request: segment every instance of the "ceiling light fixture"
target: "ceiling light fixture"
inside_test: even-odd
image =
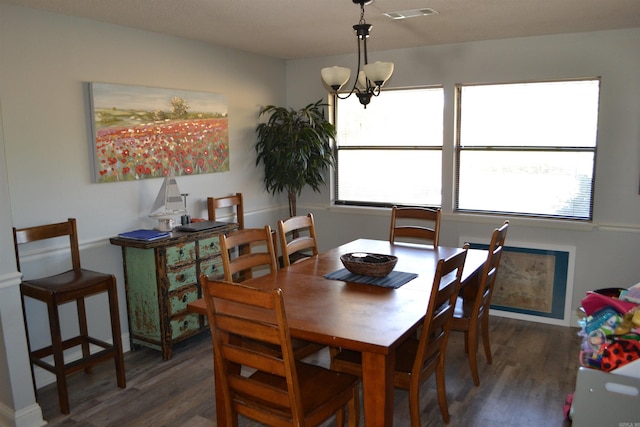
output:
[[[361,11],[360,19],[359,23],[353,26],[358,40],[358,62],[355,81],[349,94],[343,97],[339,96],[338,92],[349,80],[352,72],[349,68],[334,66],[321,69],[321,76],[325,84],[331,88],[334,95],[340,99],[345,99],[355,93],[362,105],[366,108],[370,101],[372,96],[377,96],[380,94],[382,85],[389,79],[393,72],[394,64],[390,62],[376,62],[372,64],[368,64],[367,39],[372,26],[366,23],[364,16],[364,6],[371,3],[372,0],[351,0],[355,3],[360,5]]]

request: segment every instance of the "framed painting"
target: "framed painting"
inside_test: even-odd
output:
[[[491,314],[514,318],[568,326],[570,322],[575,247],[543,246],[531,243],[513,243],[505,245],[491,301]],[[489,248],[487,244],[470,243],[470,248],[483,249]],[[473,240],[463,240],[473,242]]]
[[[221,172],[229,170],[229,140],[227,102],[224,94],[101,83],[89,83],[89,95],[92,120],[94,172],[94,181],[100,183],[126,181],[167,176],[172,168],[175,176]]]

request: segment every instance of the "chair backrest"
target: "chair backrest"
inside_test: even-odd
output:
[[[284,267],[288,266],[295,261],[292,257],[296,258],[296,253],[303,257],[314,256],[318,254],[318,249],[317,240],[313,215],[310,213],[305,216],[297,216],[278,221],[278,229]]]
[[[277,264],[270,225],[267,225],[263,228],[253,228],[238,230],[230,232],[226,235],[221,236],[220,243],[225,280],[231,282],[242,281],[253,277],[253,270],[257,267],[268,267],[270,272],[277,272]]]
[[[440,209],[434,209],[418,207],[401,207],[393,206],[392,210],[389,242],[394,243],[396,238],[400,237],[425,240],[431,241],[434,246],[438,246],[439,240],[441,212]]]
[[[253,288],[240,284],[209,280],[206,276],[202,276],[201,281],[214,348],[214,365],[218,368],[220,385],[227,414],[238,413],[268,425],[304,425],[304,416],[300,391],[282,293],[281,289],[263,290]],[[255,381],[248,377],[249,373],[257,372],[264,378],[272,378],[272,380]],[[248,340],[265,344],[248,346],[239,344]],[[272,386],[276,383],[286,384],[286,388]],[[290,418],[294,423],[285,423],[282,418]]]
[[[13,228],[14,245],[17,268],[20,272],[19,249],[19,245],[32,242],[65,236],[69,236],[71,255],[71,261],[73,270],[78,270],[81,268],[80,263],[80,255],[77,235],[76,220],[70,217],[66,222],[43,225],[19,229]]]
[[[242,193],[236,193],[233,195],[218,198],[208,197],[207,199],[208,219],[211,221],[216,221],[216,210],[226,208],[234,208],[236,221],[238,223],[239,229],[244,229],[244,209]]]
[[[490,304],[491,298],[498,271],[509,224],[507,219],[502,226],[493,231],[490,244],[489,244],[487,260],[485,263],[475,299],[472,312],[472,316],[478,316],[484,310],[488,310]]]
[[[467,255],[468,245],[465,245],[463,251],[449,257],[438,261],[433,283],[426,315],[424,319],[412,373],[417,379],[423,370],[433,366],[439,356],[444,358],[457,296],[459,292],[462,274]]]

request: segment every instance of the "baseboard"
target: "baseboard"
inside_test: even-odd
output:
[[[46,425],[47,421],[43,419],[41,408],[37,403],[35,403],[27,407],[17,411],[15,411],[9,408],[0,401],[0,426],[31,427],[38,427]]]

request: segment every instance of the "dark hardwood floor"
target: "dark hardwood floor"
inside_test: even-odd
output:
[[[493,352],[493,365],[487,365],[481,348],[479,353],[480,387],[473,386],[464,350],[462,333],[451,333],[447,355],[447,395],[451,420],[449,426],[567,426],[563,413],[564,398],[574,389],[580,342],[577,329],[495,317],[491,317],[491,341]],[[38,390],[38,401],[50,426],[173,426],[216,427],[210,335],[203,334],[176,346],[172,360],[162,362],[159,352],[142,348],[125,354],[127,370],[127,389],[117,389],[113,364],[107,363],[95,367],[92,375],[78,373],[68,377],[71,414],[65,417],[59,413],[55,383]],[[443,426],[435,391],[435,377],[423,384],[421,391],[422,426]],[[394,426],[410,426],[407,392],[395,390]],[[311,357],[318,363],[328,364],[328,350]],[[241,427],[258,425],[243,418],[239,423]]]

